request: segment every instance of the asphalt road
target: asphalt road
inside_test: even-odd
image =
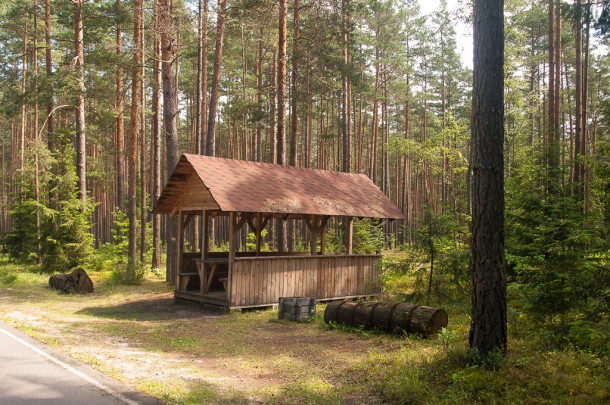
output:
[[[0,321],[0,405],[126,405],[156,405],[161,403],[117,382],[95,370],[41,343]]]

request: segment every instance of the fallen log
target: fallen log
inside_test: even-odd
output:
[[[338,315],[338,311],[339,307],[346,301],[333,301],[328,304],[324,312],[324,319],[325,323],[329,324],[332,320],[332,322],[337,322]]]
[[[373,302],[360,302],[336,301],[327,305],[324,315],[325,323],[336,322],[358,327],[370,328],[375,327],[387,331],[399,333],[405,332],[418,334],[424,336],[430,336],[437,333],[449,324],[446,312],[442,309],[403,303]]]
[[[392,303],[382,302],[377,305],[373,313],[373,326],[377,327],[380,329],[388,331],[390,330],[390,325],[392,314],[398,303]]]
[[[448,323],[448,317],[445,311],[441,309],[423,306],[421,306],[414,309],[411,317],[410,328],[411,333],[415,333],[427,336],[432,335],[442,330]]]
[[[82,294],[93,292],[93,285],[92,281],[85,271],[85,270],[79,267],[70,273],[56,274],[49,277],[49,285],[66,293],[71,293],[76,292]]]
[[[390,329],[395,332],[399,333],[403,331],[411,333],[410,325],[413,311],[420,306],[406,303],[399,303],[395,308],[392,314],[391,320],[391,324]]]
[[[359,327],[370,328],[373,326],[373,313],[378,304],[377,302],[371,302],[363,301],[358,304],[354,310],[353,319],[353,326]]]

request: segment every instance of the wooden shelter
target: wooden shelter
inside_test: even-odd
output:
[[[175,297],[182,300],[219,305],[233,309],[277,304],[280,296],[306,296],[324,300],[375,295],[379,290],[379,255],[352,255],[352,218],[403,219],[403,215],[366,175],[318,170],[189,154],[183,154],[154,207],[153,213],[178,216],[178,260]],[[303,220],[311,233],[310,248],[307,252],[261,252],[261,233],[271,218]],[[325,236],[327,221],[332,216],[345,217],[348,222],[346,255],[325,255]],[[208,237],[210,217],[229,216],[229,252],[211,252]],[[184,229],[195,216],[203,216],[202,252],[184,253]],[[236,234],[244,226],[250,227],[255,236],[256,242],[254,252],[236,252]]]

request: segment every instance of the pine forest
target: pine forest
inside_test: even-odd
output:
[[[487,103],[476,87],[485,71],[477,73],[477,58],[467,54],[477,33],[478,0],[439,0],[431,12],[416,0],[0,0],[0,136],[1,149],[0,248],[9,261],[48,275],[82,266],[91,271],[111,271],[119,284],[138,284],[151,272],[173,285],[176,274],[176,219],[151,212],[181,154],[185,153],[367,175],[407,219],[381,222],[354,220],[354,253],[384,252],[384,288],[400,290],[406,275],[409,287],[397,296],[425,303],[477,300],[477,275],[471,269],[486,261],[473,253],[478,211],[491,203],[503,218],[499,262],[508,287],[509,317],[517,311],[572,345],[602,356],[610,354],[609,312],[610,286],[610,6],[609,0],[504,0],[503,104],[492,108],[505,135],[495,140],[503,167],[489,163],[493,153],[475,139],[480,103]],[[311,231],[300,221],[275,219],[263,233],[263,248],[281,252],[307,251]],[[327,255],[344,253],[345,224],[337,217],[327,223]],[[481,199],[477,173],[489,173],[504,181],[499,201]],[[229,219],[219,217],[210,225],[210,250],[227,250]],[[186,228],[186,251],[198,252],[202,244],[200,219]],[[245,226],[238,236],[237,251],[248,251],[254,243]]]

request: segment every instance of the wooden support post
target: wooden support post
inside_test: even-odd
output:
[[[324,222],[319,231],[320,235],[320,254],[323,255],[325,254],[325,232],[326,234],[325,222]]]
[[[346,252],[349,256],[353,254],[353,217],[348,217],[347,219],[346,217],[347,223],[347,228],[346,226],[347,233],[346,242],[347,240]]]
[[[179,210],[178,221],[177,244],[177,249],[178,255],[177,260],[176,283],[176,289],[180,290],[180,273],[182,273],[183,249],[183,238],[184,234],[183,225],[183,217],[182,210]]]
[[[261,247],[261,243],[262,221],[262,214],[257,212],[256,217],[256,226],[255,233],[256,243],[255,254],[256,256],[260,256]]]
[[[207,259],[209,250],[209,236],[208,215],[206,210],[204,209],[202,212],[202,221],[203,225],[202,234],[202,258],[203,260]]]
[[[318,230],[317,225],[318,221],[317,216],[313,215],[312,214],[311,220],[311,224],[310,229],[311,233],[310,248],[310,252],[311,256],[316,255],[316,250],[317,228]]]
[[[320,236],[320,254],[323,255],[325,254],[325,239],[326,227],[329,217],[327,216],[323,218],[322,218],[318,227],[318,232]]]
[[[237,229],[237,225],[236,221],[237,217],[237,213],[233,212],[230,212],[229,217],[230,221],[229,236],[229,244],[228,267],[228,273],[227,296],[230,305],[232,298],[232,278],[233,264],[235,253],[236,242],[235,235]]]
[[[206,211],[204,208],[202,211],[202,218],[201,241],[201,261],[198,265],[198,271],[200,279],[200,295],[204,296],[204,293],[207,293],[208,288],[205,288],[205,283],[204,276],[205,272],[204,270],[206,265],[204,262],[207,257],[207,251],[206,253],[207,243],[207,230]]]

